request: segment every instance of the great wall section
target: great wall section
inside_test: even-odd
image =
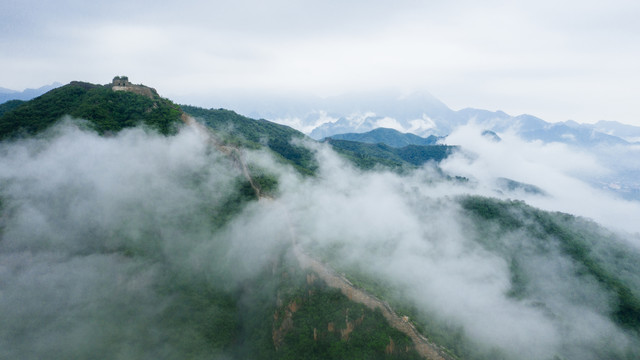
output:
[[[411,338],[418,353],[425,358],[431,360],[448,360],[451,358],[445,354],[443,350],[431,342],[425,337],[408,321],[408,318],[399,316],[387,303],[382,301],[376,297],[363,290],[356,287],[347,279],[334,271],[326,265],[306,254],[299,245],[294,243],[293,248],[293,252],[301,267],[307,269],[311,270],[330,287],[338,289],[352,301],[363,304],[372,310],[379,309],[389,324],[393,327]]]
[[[407,317],[400,316],[385,302],[355,286],[343,276],[337,273],[327,265],[306,254],[297,242],[294,228],[289,223],[289,236],[291,237],[292,251],[302,269],[309,269],[318,275],[328,286],[339,290],[352,301],[362,304],[372,310],[379,309],[389,324],[412,339],[416,351],[424,358],[430,360],[453,360],[439,346],[431,342],[416,329],[414,325],[410,323]],[[194,127],[207,136],[213,145],[220,151],[233,159],[234,163],[240,168],[242,174],[249,182],[260,201],[272,201],[273,199],[262,194],[254,182],[244,162],[238,149],[222,145],[215,140],[215,136],[205,127],[189,116],[183,116],[182,120],[187,124]],[[283,216],[288,217],[285,208]]]

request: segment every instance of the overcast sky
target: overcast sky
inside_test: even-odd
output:
[[[427,90],[455,110],[466,107],[503,110],[513,115],[528,113],[552,122],[572,119],[583,123],[605,119],[640,125],[640,108],[637,104],[640,91],[640,0],[576,1],[539,0],[535,1],[363,1],[225,0],[208,2],[184,0],[179,2],[156,1],[2,0],[0,4],[0,87],[18,90],[37,87],[57,81],[68,84],[73,79],[106,84],[117,74],[128,75],[131,81],[155,87],[164,97],[186,99],[192,94],[214,94],[223,91],[306,93],[324,96],[366,89],[389,88],[404,91]],[[217,106],[213,95],[210,107]]]

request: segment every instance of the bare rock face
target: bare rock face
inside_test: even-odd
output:
[[[395,344],[393,340],[394,339],[389,338],[390,343],[386,346],[385,350],[385,354],[390,355],[394,353],[395,348]]]

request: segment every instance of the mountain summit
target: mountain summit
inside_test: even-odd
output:
[[[34,134],[51,126],[58,121],[65,115],[76,118],[87,120],[92,128],[101,133],[114,133],[126,128],[144,124],[165,134],[177,131],[175,126],[181,122],[181,109],[169,100],[160,97],[154,89],[141,85],[133,85],[129,83],[127,78],[116,77],[110,85],[99,85],[76,81],[52,90],[30,101],[22,103],[7,103],[0,105],[0,139],[27,134]],[[9,107],[10,111],[3,111]]]
[[[58,87],[62,86],[62,84],[58,82],[54,82],[54,83],[40,87],[35,89],[26,89],[22,91],[17,91],[9,89],[4,88],[0,88],[0,104],[12,100],[18,100],[25,101],[30,100],[47,92]]]

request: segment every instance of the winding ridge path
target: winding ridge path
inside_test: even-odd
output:
[[[304,252],[301,247],[297,244],[294,230],[289,221],[287,211],[283,208],[283,215],[287,217],[292,245],[293,252],[301,267],[310,269],[314,272],[331,287],[338,289],[352,301],[363,304],[372,310],[379,309],[389,324],[411,338],[418,353],[423,357],[429,360],[452,360],[439,346],[433,343],[420,333],[407,319],[400,316],[385,302],[363,290],[356,287],[345,277],[337,273],[327,265],[313,258]],[[240,169],[243,175],[251,185],[259,200],[274,200],[262,194],[258,186],[256,186],[238,149],[222,145],[216,141],[210,130],[190,117],[183,114],[182,120],[187,124],[195,127],[203,133],[208,135],[209,139],[219,151],[231,157]]]
[[[418,331],[407,319],[397,315],[389,305],[372,295],[361,289],[357,288],[347,279],[324,264],[303,252],[299,245],[294,243],[293,248],[293,252],[302,267],[311,269],[314,272],[331,287],[338,289],[352,301],[360,303],[373,310],[380,309],[383,315],[390,325],[405,334],[411,338],[418,353],[425,358],[431,360],[447,360],[451,359],[442,349],[422,335]]]

